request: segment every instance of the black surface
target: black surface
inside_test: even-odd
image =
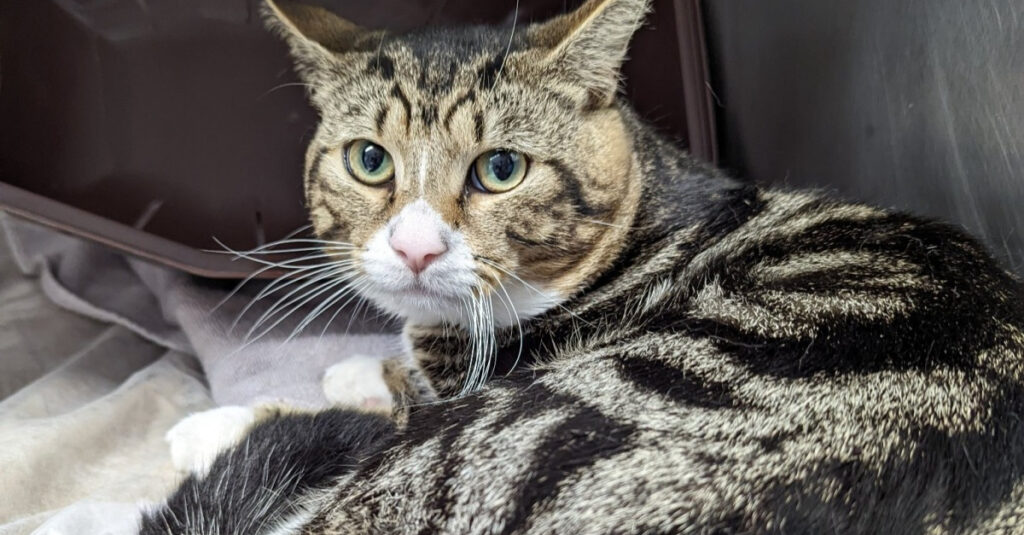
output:
[[[246,249],[283,237],[308,222],[301,189],[302,156],[317,121],[292,70],[284,44],[264,29],[258,11],[260,0],[75,0],[0,1],[0,207],[49,225],[145,257],[207,276],[236,277],[251,269],[220,255],[205,254],[203,249],[219,249],[214,236],[235,249]],[[711,137],[696,119],[711,124],[708,117],[687,117],[682,56],[703,53],[677,32],[692,31],[693,0],[657,0],[650,24],[636,36],[625,72],[628,95],[643,114],[685,144],[696,130],[702,139],[694,150],[712,156]],[[518,28],[573,8],[582,0],[380,0],[370,3],[353,0],[313,0],[366,27],[402,30],[426,24],[509,23],[518,9]],[[689,87],[704,85],[691,79]]]
[[[981,238],[1018,273],[1024,274],[1024,2],[1013,0],[966,2],[962,0],[711,0],[704,2],[723,164],[758,181],[837,190],[846,197],[953,220]]]

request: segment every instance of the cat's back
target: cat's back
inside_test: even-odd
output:
[[[723,516],[701,520],[700,525],[722,525],[728,532],[852,533],[1008,530],[1023,522],[1021,489],[1024,430],[1016,416],[1024,407],[1024,288],[973,239],[949,225],[809,194],[767,191],[758,194],[759,208],[735,228],[672,270],[675,293],[662,291],[638,332],[656,338],[628,356],[626,363],[645,356],[651,364],[617,372],[630,384],[646,386],[650,397],[673,399],[678,416],[675,451],[681,482],[695,473],[704,476],[698,488],[681,484],[675,489],[695,501],[694,512]],[[654,423],[670,411],[649,416]]]
[[[1024,429],[1016,415],[1024,411],[1022,287],[968,237],[946,225],[808,194],[760,192],[756,208],[697,251],[678,244],[699,241],[691,228],[661,243],[640,276],[625,276],[566,313],[566,322],[607,322],[589,338],[562,336],[550,362],[498,379],[480,393],[425,409],[409,426],[399,445],[360,471],[326,517],[341,525],[461,533],[616,533],[685,532],[693,526],[711,526],[726,533],[860,533],[944,531],[985,533],[1021,522]]]
[[[673,244],[694,243],[694,229],[684,229],[658,247],[679,253],[676,264],[660,262],[619,297],[626,304],[618,322],[618,341],[601,340],[578,353],[578,362],[563,364],[557,384],[566,385],[598,413],[629,424],[630,433],[610,460],[602,458],[590,473],[591,486],[580,492],[581,506],[621,488],[636,499],[618,506],[623,524],[630,518],[664,518],[671,530],[685,531],[689,525],[716,526],[724,532],[844,533],[987,532],[1024,525],[1024,428],[1017,416],[1024,408],[1024,287],[975,240],[948,224],[836,200],[818,194],[761,191],[749,212],[737,211],[735,227],[694,250]]]

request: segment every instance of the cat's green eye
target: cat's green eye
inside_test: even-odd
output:
[[[395,169],[392,157],[384,148],[367,140],[356,140],[348,145],[344,151],[344,158],[346,167],[349,174],[359,181],[369,185],[382,185],[393,178]]]
[[[470,179],[473,186],[482,191],[493,193],[501,193],[509,191],[519,185],[525,177],[527,169],[527,158],[519,152],[500,149],[489,151],[482,154],[475,160],[470,170]]]

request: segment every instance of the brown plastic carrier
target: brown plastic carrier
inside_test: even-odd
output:
[[[255,266],[207,251],[219,248],[214,238],[236,249],[249,249],[285,236],[306,223],[300,180],[304,150],[316,120],[292,71],[284,45],[262,28],[258,0],[20,0],[0,2],[0,207],[10,213],[199,275],[222,278],[243,277]],[[628,94],[642,114],[689,146],[694,154],[713,161],[716,156],[698,0],[656,0],[653,18],[635,39],[625,71]],[[428,24],[508,21],[515,8],[515,0],[487,1],[473,0],[310,0],[367,27],[401,30]],[[519,21],[539,20],[575,7],[580,1],[520,0]]]

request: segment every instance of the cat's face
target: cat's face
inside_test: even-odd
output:
[[[572,296],[603,271],[620,251],[636,210],[640,189],[630,138],[613,100],[618,69],[629,36],[644,14],[645,2],[636,0],[591,1],[576,12],[540,26],[492,28],[428,30],[399,37],[363,30],[320,9],[281,3],[270,6],[279,30],[285,33],[322,121],[308,151],[305,187],[314,230],[320,238],[354,245],[351,254],[358,290],[385,310],[418,322],[470,322],[484,305],[499,325],[536,315]]]

